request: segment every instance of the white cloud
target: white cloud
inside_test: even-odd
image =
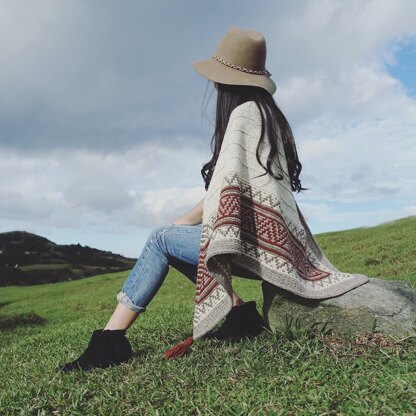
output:
[[[149,145],[142,145],[131,149],[127,152],[100,154],[89,151],[57,151],[52,155],[23,155],[10,151],[0,151],[0,157],[7,162],[0,166],[0,214],[3,220],[11,219],[24,221],[29,218],[35,224],[57,227],[99,227],[103,229],[107,227],[126,228],[133,226],[150,227],[172,220],[194,206],[205,193],[200,172],[202,160],[198,152],[191,148],[178,153],[171,147],[160,148]]]
[[[393,199],[406,202],[416,200],[416,190],[413,179],[416,175],[416,145],[415,141],[416,123],[416,99],[407,95],[405,87],[388,73],[385,64],[394,62],[394,55],[399,43],[408,42],[412,37],[416,42],[416,27],[413,21],[416,14],[416,3],[408,1],[391,2],[331,1],[312,1],[288,17],[282,15],[277,26],[278,32],[269,43],[273,45],[268,52],[270,68],[281,69],[277,76],[279,81],[275,99],[291,124],[297,144],[299,157],[304,168],[301,174],[302,186],[313,188],[297,197],[303,201],[315,200],[346,203],[379,201],[381,205]],[[327,218],[329,224],[331,216],[323,211],[319,218]]]

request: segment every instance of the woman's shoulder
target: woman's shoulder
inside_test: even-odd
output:
[[[261,126],[261,117],[259,108],[257,106],[256,102],[251,100],[252,101],[247,101],[241,104],[234,108],[230,115],[229,122],[237,123],[241,125],[252,124],[256,124]]]

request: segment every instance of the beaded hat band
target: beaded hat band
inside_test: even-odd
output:
[[[208,79],[218,83],[236,85],[258,86],[264,89],[273,95],[277,88],[271,77],[272,74],[266,69],[266,56],[267,54],[266,41],[262,33],[251,29],[245,29],[235,26],[231,26],[220,41],[214,53],[209,58],[191,62],[192,66],[199,74]]]
[[[239,66],[228,62],[221,58],[216,55],[211,56],[218,61],[232,68],[249,73],[250,73],[258,75],[264,75],[269,77],[272,75],[266,68],[264,71],[254,70],[242,67]]]

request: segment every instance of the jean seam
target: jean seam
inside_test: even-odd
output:
[[[136,264],[133,271],[132,272],[134,276],[127,284],[124,289],[128,292],[134,287],[137,285],[137,281],[139,273],[140,272],[136,269],[140,266]],[[153,244],[157,243],[160,237],[168,231],[173,227],[174,223],[172,223],[167,226],[167,228],[163,230],[160,234],[155,237],[154,241],[152,241]],[[150,246],[147,242],[144,248],[144,253],[145,255],[146,251],[150,249]]]
[[[173,227],[174,223],[170,223],[172,224],[169,224],[167,228],[160,233],[160,234],[155,237],[154,243],[155,243],[159,240],[162,235],[163,235]]]
[[[136,286],[138,278],[139,273],[138,268],[142,265],[135,264],[132,271],[133,277],[132,279],[129,279],[125,288],[126,292],[125,293],[130,291],[132,288],[132,287]],[[150,247],[146,244],[144,248],[143,255],[145,255],[147,251],[149,248]]]

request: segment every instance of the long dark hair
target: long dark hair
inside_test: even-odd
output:
[[[278,151],[277,143],[279,130],[283,141],[292,190],[299,192],[310,189],[302,187],[299,177],[302,167],[297,154],[296,146],[291,128],[286,118],[275,102],[271,94],[261,87],[240,85],[234,85],[213,83],[217,90],[216,115],[216,119],[215,130],[211,140],[211,149],[213,153],[211,160],[205,164],[201,170],[201,174],[205,182],[205,190],[208,190],[209,185],[214,170],[231,112],[239,105],[249,101],[255,101],[260,111],[262,121],[261,136],[257,147],[256,156],[258,162],[267,171],[262,176],[267,173],[279,180],[283,179],[282,175],[275,175],[270,168]],[[258,153],[261,143],[264,139],[265,125],[266,124],[270,145],[270,152],[267,159],[266,167],[261,164]],[[266,115],[267,123],[265,121],[263,113],[259,106],[262,107]],[[207,83],[212,83],[209,79]]]

